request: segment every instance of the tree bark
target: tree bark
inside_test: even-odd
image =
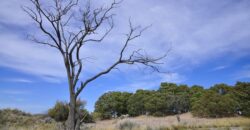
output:
[[[70,96],[69,109],[69,113],[66,125],[66,130],[80,130],[80,126],[76,126],[81,124],[78,123],[77,125],[76,121],[77,117],[76,114],[77,116],[76,105],[76,101],[77,97],[76,99],[75,89],[74,89],[75,87],[73,81],[73,75],[72,77],[71,72],[69,60],[66,56],[64,56],[65,68],[66,66],[67,73],[68,83]],[[67,53],[66,55],[68,55]]]
[[[74,94],[71,94],[70,97],[69,112],[69,113],[66,125],[67,129],[68,130],[81,130],[79,129],[75,129],[79,127],[75,126],[77,125],[76,122],[76,108],[75,110],[76,106],[76,102]]]
[[[181,113],[179,110],[176,116],[178,123],[181,121],[180,117],[180,113]]]
[[[70,95],[69,111],[69,113],[66,126],[67,128],[67,130],[75,130],[75,100],[73,95]]]

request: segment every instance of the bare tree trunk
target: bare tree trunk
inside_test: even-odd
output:
[[[76,123],[76,99],[73,93],[72,95],[71,93],[70,97],[69,112],[69,113],[66,125],[67,129],[68,130],[77,130],[74,128],[77,128]]]
[[[140,26],[133,26],[129,19],[129,24],[130,30],[126,35],[126,39],[123,46],[120,50],[119,56],[117,60],[107,68],[84,81],[82,80],[78,81],[80,76],[82,72],[84,58],[81,58],[80,53],[83,46],[89,42],[102,42],[104,38],[108,35],[113,28],[114,27],[112,10],[118,6],[123,0],[114,0],[109,7],[102,7],[91,10],[90,2],[86,4],[86,8],[81,11],[73,11],[77,9],[81,10],[80,6],[76,6],[79,4],[78,0],[53,0],[52,5],[42,4],[39,2],[43,0],[30,0],[34,7],[23,7],[24,11],[29,15],[38,26],[41,31],[48,39],[38,39],[33,36],[30,38],[36,43],[49,46],[56,49],[62,54],[67,72],[67,75],[69,86],[70,101],[69,106],[69,113],[68,118],[66,124],[67,130],[80,130],[81,121],[80,118],[79,111],[77,107],[77,98],[85,87],[91,82],[102,76],[107,74],[114,69],[117,69],[117,66],[121,64],[140,64],[152,69],[154,71],[160,72],[158,68],[159,62],[157,62],[166,57],[166,54],[162,56],[158,57],[150,57],[146,52],[141,49],[133,50],[131,54],[126,55],[125,53],[128,48],[128,44],[133,40],[141,36],[142,32],[144,32],[149,26],[144,28],[140,28]],[[80,26],[78,30],[67,29],[75,23],[81,22]],[[101,37],[96,36],[99,32],[100,28],[105,27],[105,29],[108,24],[109,28],[103,33],[100,33]],[[76,19],[73,16],[82,16]],[[77,19],[81,19],[80,21]]]
[[[77,108],[77,104],[76,101],[77,103],[76,99],[77,99],[75,94],[73,91],[70,95],[69,111],[69,113],[66,125],[66,130],[80,130],[80,124],[81,126],[80,117],[79,113],[80,114],[78,110],[80,108]]]
[[[75,130],[80,130],[81,123],[79,118],[77,118],[76,123]]]
[[[80,120],[79,110],[78,109],[80,108],[77,108],[76,97],[74,93],[70,96],[70,98],[69,113],[66,126],[66,130],[80,130],[81,121]]]
[[[178,123],[181,121],[180,117],[180,113],[181,113],[179,110],[176,116]]]

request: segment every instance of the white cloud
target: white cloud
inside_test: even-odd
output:
[[[22,6],[26,6],[30,5],[29,1],[27,0],[21,0],[23,1],[17,0],[9,0],[7,1],[1,1],[0,8],[0,22],[3,22],[7,24],[11,24],[25,26],[29,25],[32,21],[30,21],[30,19],[26,14],[25,16],[21,7]]]
[[[185,81],[186,79],[186,78],[178,73],[171,73],[169,74],[165,74],[162,78],[162,82],[166,82],[177,83],[181,83]]]
[[[116,91],[125,91],[134,92],[139,89],[153,89],[158,88],[161,82],[167,82],[174,83],[178,84],[184,82],[186,80],[185,77],[177,73],[170,73],[162,74],[164,73],[156,74],[158,73],[153,73],[149,75],[143,75],[139,76],[135,74],[132,76],[128,77],[128,80],[131,81],[130,83],[119,86],[116,86]]]
[[[233,75],[236,80],[249,79],[250,79],[250,69],[244,69],[240,71],[239,71],[235,74]]]
[[[128,18],[131,17],[135,24],[140,24],[144,26],[151,24],[154,25],[147,30],[141,38],[134,41],[130,48],[143,48],[150,54],[157,56],[167,51],[170,47],[171,42],[172,48],[171,52],[167,58],[164,68],[171,71],[177,71],[189,68],[189,69],[206,62],[224,55],[236,56],[240,56],[248,53],[250,49],[249,39],[250,33],[250,15],[248,6],[249,2],[243,1],[236,3],[230,3],[230,1],[204,1],[191,4],[186,1],[170,1],[172,0],[162,1],[127,0],[114,12],[118,14],[115,19],[116,27],[108,39],[105,40],[103,44],[91,44],[84,47],[82,55],[85,57],[91,57],[95,59],[90,62],[86,62],[84,70],[87,75],[102,70],[114,62],[120,49],[124,37],[122,36],[128,29]],[[46,47],[33,44],[19,37],[23,34],[13,33],[6,34],[0,33],[0,65],[42,77],[44,79],[48,79],[54,82],[58,82],[65,77],[65,71],[60,55],[53,50]],[[31,22],[26,16],[24,12],[19,9],[21,4],[26,4],[26,2],[14,0],[2,2],[0,9],[0,17],[2,22],[12,25],[20,26],[24,27]],[[175,73],[171,76],[165,76],[166,80],[179,82],[181,75]],[[126,70],[128,75],[132,71],[122,66]],[[135,87],[140,85],[131,85]]]
[[[112,87],[124,91],[134,91],[138,89],[152,89],[159,86],[159,82],[166,82],[183,83],[187,78],[181,72],[212,61],[217,58],[226,58],[237,59],[249,54],[250,50],[250,14],[249,1],[233,1],[223,0],[219,1],[215,0],[205,0],[193,2],[182,0],[127,0],[122,3],[120,7],[115,9],[116,16],[115,23],[116,27],[102,44],[89,44],[83,47],[82,57],[92,57],[84,65],[84,74],[82,78],[102,70],[115,61],[119,53],[119,49],[124,42],[124,35],[128,30],[128,20],[130,17],[134,24],[145,26],[153,24],[140,38],[132,42],[129,48],[142,48],[152,55],[158,56],[163,53],[167,52],[169,48],[172,48],[163,66],[163,69],[174,73],[170,74],[147,74],[137,73],[137,66],[120,66],[121,74],[113,70],[110,76],[115,76],[123,74],[128,78],[126,84]],[[55,83],[59,83],[66,80],[65,69],[60,54],[48,47],[35,44],[23,38],[27,34],[32,33],[39,36],[39,32],[30,29],[33,23],[21,9],[21,5],[29,5],[29,0],[2,0],[0,6],[0,44],[0,66],[6,67],[37,76],[46,81]],[[19,108],[29,111],[37,111],[46,110],[49,106],[37,106],[26,104],[18,104],[14,102],[13,103],[1,104],[0,108],[8,107]],[[234,75],[235,79],[250,78],[250,70],[246,68]],[[29,92],[7,90],[1,93],[12,95],[22,95],[29,94]],[[225,69],[219,65],[215,70]],[[18,82],[26,82],[23,78]],[[93,3],[101,3],[99,0]]]
[[[236,4],[225,2],[200,2],[200,5],[194,4],[194,6],[183,1],[151,2],[138,1],[131,1],[125,2],[129,4],[120,11],[126,14],[124,15],[134,17],[137,21],[137,23],[153,23],[153,27],[150,29],[150,33],[147,33],[143,41],[153,42],[149,48],[155,48],[157,42],[165,42],[172,41],[173,49],[169,59],[173,67],[180,64],[186,66],[186,64],[193,65],[199,64],[226,54],[240,55],[244,52],[238,53],[240,50],[249,51],[250,47],[249,41],[250,31],[249,32],[250,25],[248,21],[250,20],[249,8],[246,7],[244,2]],[[128,7],[134,7],[136,6],[137,10],[129,10]],[[157,51],[164,51],[160,47]],[[157,38],[153,38],[153,36],[157,36]],[[216,10],[219,12],[214,12]]]
[[[9,78],[7,79],[2,79],[2,81],[13,82],[26,83],[33,83],[34,81],[28,79],[20,78]]]
[[[212,71],[215,71],[222,70],[228,67],[229,66],[221,65],[223,66],[218,66],[212,69]]]
[[[48,48],[44,46],[40,46],[36,44],[32,44],[14,35],[10,34],[4,34],[0,33],[0,58],[1,58],[0,62],[0,66],[8,67],[16,70],[35,75],[42,77],[54,77],[63,78],[65,77],[65,73],[63,63],[61,58],[58,53],[50,48]]]
[[[150,81],[152,82],[148,81],[143,81],[145,82],[135,82],[130,84],[126,84],[121,86],[117,86],[119,87],[115,88],[115,91],[121,91],[134,92],[139,89],[152,89],[156,87],[157,86],[159,86],[159,82],[155,81]]]

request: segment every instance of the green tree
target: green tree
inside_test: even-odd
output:
[[[190,88],[189,93],[189,98],[190,96],[189,100],[190,98],[189,102],[190,100],[190,105],[193,106],[195,103],[196,105],[197,100],[198,102],[199,100],[200,99],[202,95],[205,91],[203,87],[198,85],[194,85]],[[192,109],[192,107],[190,108]]]
[[[220,84],[216,84],[209,89],[212,90],[222,95],[230,93],[234,92],[233,91],[233,87],[226,84],[222,84],[224,83]]]
[[[114,116],[119,116],[123,114],[127,114],[128,113],[127,108],[127,103],[129,98],[132,94],[131,93],[123,92],[110,92],[103,94],[98,100],[95,104],[95,112],[100,114],[101,118],[104,119],[109,119]]]
[[[166,103],[166,99],[165,95],[157,91],[153,91],[149,94],[148,94],[144,104],[145,110],[148,114],[156,116],[164,116],[166,112],[168,105]]]
[[[213,90],[207,90],[207,91],[203,93],[200,99],[194,103],[192,107],[192,111],[193,115],[201,117],[224,117],[233,116],[235,112],[237,106],[237,102],[234,98],[234,95],[230,94],[225,94],[223,95]]]
[[[241,113],[245,116],[250,116],[250,83],[248,82],[237,82],[234,89],[235,90],[234,93],[236,97],[239,104],[239,108],[238,109],[243,112]]]
[[[178,86],[176,84],[172,83],[163,82],[162,84],[161,82],[161,85],[158,91],[165,93],[171,94],[175,94],[178,93],[179,89],[178,91]]]
[[[127,110],[128,108],[128,114],[131,116],[145,115],[146,113],[145,104],[148,99],[149,94],[150,96],[151,91],[147,90],[137,90],[136,93],[131,96],[130,97],[128,101],[128,105]]]
[[[166,83],[161,83],[161,86],[158,91],[163,94],[164,94],[166,98],[165,105],[169,107],[167,107],[168,114],[174,114],[178,113],[187,112],[189,109],[190,104],[189,101],[189,91],[190,91],[188,86],[186,85],[177,85],[173,83],[168,83],[164,82]]]

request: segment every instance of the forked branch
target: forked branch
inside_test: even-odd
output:
[[[119,57],[113,64],[103,71],[98,73],[92,77],[84,81],[80,81],[80,86],[76,88],[80,76],[83,70],[83,59],[80,54],[81,50],[86,43],[91,42],[102,42],[107,36],[111,31],[114,27],[113,16],[112,10],[118,6],[122,2],[114,0],[108,7],[104,7],[93,9],[91,9],[90,3],[87,3],[85,9],[78,11],[73,11],[79,8],[78,7],[79,1],[77,0],[53,0],[54,6],[46,6],[46,3],[43,3],[39,0],[30,0],[34,7],[33,8],[27,7],[23,7],[24,11],[35,21],[42,32],[44,34],[47,36],[48,40],[39,40],[32,36],[30,37],[34,42],[52,47],[57,49],[62,54],[67,72],[68,80],[70,88],[70,93],[74,95],[76,99],[81,92],[88,84],[101,76],[106,74],[110,72],[111,70],[116,69],[119,64],[140,64],[150,68],[154,71],[160,72],[157,66],[160,60],[167,56],[165,55],[157,57],[151,57],[146,54],[148,53],[142,53],[142,49],[134,50],[131,54],[127,55],[127,51],[129,43],[133,40],[141,36],[144,31],[151,26],[143,28],[139,26],[134,27],[129,19],[129,31],[126,35],[126,39],[122,47],[119,52]],[[106,31],[100,36],[98,32],[106,26]],[[97,33],[99,37],[94,37]],[[75,23],[77,23],[77,28],[75,27]]]
[[[164,55],[159,57],[154,58],[147,55],[144,55],[139,52],[143,49],[134,50],[126,59],[124,56],[124,54],[127,48],[129,43],[133,40],[141,36],[144,31],[150,26],[144,28],[140,30],[137,30],[141,27],[133,27],[133,26],[130,20],[129,19],[130,30],[128,34],[126,34],[127,37],[125,43],[122,48],[119,54],[120,54],[118,60],[106,69],[103,71],[98,73],[92,77],[81,83],[80,87],[78,88],[76,92],[76,96],[80,96],[79,95],[84,88],[91,82],[100,77],[106,74],[107,74],[114,69],[120,64],[141,64],[151,68],[154,71],[160,72],[159,68],[156,66],[154,65],[158,64],[162,64],[157,61],[159,61],[167,56],[167,54]]]

